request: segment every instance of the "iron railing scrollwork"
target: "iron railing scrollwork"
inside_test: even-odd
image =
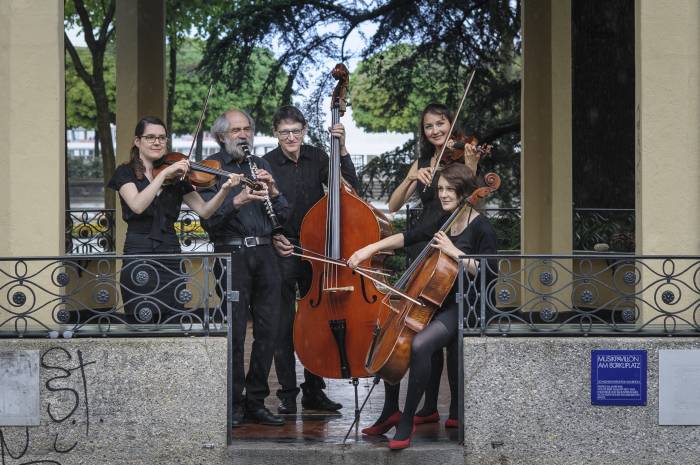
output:
[[[0,337],[44,337],[92,335],[108,336],[130,334],[209,334],[219,332],[223,334],[231,300],[224,297],[230,295],[230,285],[224,281],[224,270],[230,269],[230,254],[179,254],[175,255],[113,255],[0,258]]]
[[[458,300],[463,310],[463,335],[626,335],[667,336],[700,335],[700,256],[569,255],[565,256],[501,255],[479,256],[468,256],[478,259],[480,264],[478,277],[462,272],[458,294]]]
[[[612,209],[574,208],[573,213],[573,249],[577,251],[593,251],[601,247],[603,251],[622,253],[633,253],[635,249],[635,209]]]
[[[65,231],[66,253],[72,255],[88,255],[111,254],[115,253],[115,209],[110,209],[72,209],[66,211],[66,224]],[[183,209],[180,213],[178,220],[174,225],[183,253],[213,252],[213,248],[208,239],[208,235],[201,225],[200,219],[197,213],[188,209]]]

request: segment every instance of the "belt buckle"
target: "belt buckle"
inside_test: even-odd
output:
[[[258,245],[257,241],[257,237],[253,236],[248,236],[250,237],[245,237],[243,241],[245,247],[254,247]]]

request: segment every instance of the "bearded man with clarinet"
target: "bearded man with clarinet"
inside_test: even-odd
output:
[[[255,127],[253,118],[241,109],[231,109],[218,116],[211,130],[222,150],[208,158],[220,161],[222,170],[244,175],[260,183],[264,189],[256,190],[244,185],[231,189],[221,207],[207,220],[201,222],[213,243],[215,253],[230,253],[232,266],[231,275],[234,290],[239,291],[239,301],[235,304],[231,323],[233,334],[233,351],[232,370],[233,398],[228,400],[233,404],[233,427],[239,426],[245,421],[275,426],[284,425],[284,419],[265,408],[264,401],[269,394],[268,378],[272,363],[280,316],[280,277],[276,254],[272,246],[272,235],[287,218],[289,207],[283,194],[278,190],[267,161],[251,154]],[[254,339],[248,373],[244,369],[244,345],[249,307],[252,313]],[[201,193],[205,199],[213,197],[222,186],[222,181]],[[224,270],[215,270],[218,276]]]

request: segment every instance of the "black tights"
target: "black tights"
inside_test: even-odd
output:
[[[434,352],[431,358],[431,369],[429,381],[425,389],[424,401],[422,407],[416,414],[419,416],[428,416],[437,411],[437,405],[444,361],[444,354],[442,348]],[[383,409],[379,418],[375,424],[382,423],[394,413],[399,410],[399,406],[400,384],[392,385],[384,381],[385,395]],[[456,353],[450,345],[447,356],[448,364],[448,378],[450,382],[450,390],[453,398],[456,393],[455,387],[452,382],[456,375],[455,370],[451,368],[454,360],[456,357]],[[451,400],[450,409],[450,418],[456,418],[456,403],[454,413],[452,410],[453,403]]]
[[[448,378],[451,392],[450,413],[450,418],[457,418],[457,404],[456,400],[457,388],[457,337],[457,308],[450,308],[439,312],[431,323],[422,331],[415,336],[412,343],[409,379],[405,405],[402,416],[395,435],[395,439],[405,439],[411,434],[413,427],[413,420],[418,404],[426,389],[432,376],[438,371],[433,362],[441,359],[442,348],[448,346]],[[392,386],[385,383],[385,404],[380,420],[398,410],[399,385]],[[440,351],[439,359],[435,354]],[[439,376],[436,384],[439,388]]]

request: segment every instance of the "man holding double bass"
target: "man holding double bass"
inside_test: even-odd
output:
[[[272,175],[289,203],[289,217],[284,226],[284,234],[273,236],[273,244],[278,254],[282,279],[281,306],[278,343],[274,356],[275,368],[281,388],[277,393],[280,403],[277,411],[281,414],[293,414],[297,412],[296,397],[299,392],[296,382],[295,360],[293,341],[293,326],[295,317],[297,288],[302,296],[307,292],[311,284],[311,269],[308,262],[302,262],[299,257],[291,255],[299,244],[299,238],[302,220],[311,207],[324,196],[324,186],[328,181],[329,158],[323,150],[303,143],[307,127],[307,122],[302,112],[293,106],[282,106],[273,117],[273,129],[279,143],[278,147],[263,157],[270,165]],[[341,409],[342,405],[329,399],[322,390],[325,386],[323,379],[304,369],[305,382],[301,384],[302,396],[302,406],[306,409],[333,411]],[[345,146],[345,133],[343,125],[339,123],[330,128],[331,135],[339,140],[341,160],[341,172],[345,180],[356,189],[359,184],[354,166]]]

